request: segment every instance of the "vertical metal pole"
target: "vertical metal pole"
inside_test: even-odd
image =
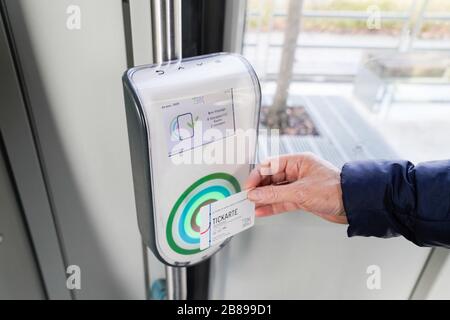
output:
[[[161,63],[166,61],[182,59],[182,35],[181,12],[181,0],[151,0],[152,22],[153,54],[155,63]],[[187,299],[187,285],[186,268],[180,267],[175,267],[165,266],[166,275],[167,295],[167,300],[183,300]]]
[[[153,51],[154,61],[156,63],[161,63],[167,61],[181,59],[182,55],[182,35],[181,12],[181,0],[151,0],[152,22]]]
[[[182,35],[181,0],[166,0],[165,11],[166,9],[166,29],[167,35],[166,40],[167,56],[168,60],[176,60],[182,58]]]
[[[186,268],[182,267],[175,267],[165,266],[166,275],[167,297],[168,300],[187,300],[187,283]]]
[[[166,0],[150,0],[151,4],[151,8],[152,38],[153,41],[152,46],[154,63],[161,63],[168,60],[167,55],[166,42],[167,44],[166,38],[167,34],[166,31],[166,25],[165,20],[166,12],[165,8]]]

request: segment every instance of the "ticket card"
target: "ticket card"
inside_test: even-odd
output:
[[[220,243],[228,238],[253,226],[255,219],[255,205],[247,197],[247,191],[242,191],[242,192],[232,195],[224,199],[209,204],[201,208],[199,213],[201,221],[200,236],[200,249],[202,250]]]

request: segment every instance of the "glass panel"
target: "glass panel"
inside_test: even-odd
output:
[[[305,0],[298,13],[299,28],[288,25],[289,0],[248,0],[243,54],[253,64],[262,82],[263,98],[262,127],[280,128],[283,136],[281,149],[301,152],[310,149],[341,164],[355,158],[385,158],[400,157],[415,161],[450,158],[450,90],[450,2],[443,0],[415,0],[405,1],[383,0]],[[296,137],[306,136],[316,137],[307,144],[295,142]],[[294,36],[289,36],[289,29],[298,30]],[[269,112],[277,106],[281,112]],[[293,58],[289,60],[289,50]]]

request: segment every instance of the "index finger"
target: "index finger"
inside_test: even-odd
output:
[[[263,178],[259,171],[258,167],[255,167],[250,173],[245,183],[245,189],[252,189],[258,186],[259,186],[262,181]]]

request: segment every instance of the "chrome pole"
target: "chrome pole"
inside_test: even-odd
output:
[[[167,46],[166,44],[167,52],[167,60],[177,60],[182,58],[182,44],[181,5],[181,0],[168,0],[165,5],[166,15],[166,30],[167,38],[166,36]]]
[[[182,45],[181,0],[151,0],[152,33],[153,41],[153,58],[155,63],[161,63],[168,61],[181,59],[182,55]],[[182,267],[177,267],[165,266],[167,294],[167,300],[183,300],[187,299],[187,283],[186,268]]]
[[[167,298],[169,300],[187,300],[187,281],[186,268],[182,267],[176,267],[166,266],[165,269],[166,276]]]
[[[173,60],[181,59],[182,55],[182,45],[181,0],[151,0],[152,22],[153,52],[153,58],[155,63],[160,63]]]

